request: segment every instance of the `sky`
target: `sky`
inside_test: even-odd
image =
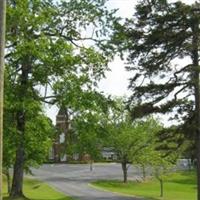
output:
[[[130,72],[126,72],[124,63],[117,55],[114,60],[114,61],[109,64],[111,71],[106,73],[106,79],[104,79],[100,82],[99,86],[101,90],[108,94],[120,96],[125,95],[129,95],[130,93],[127,88],[128,86],[128,80],[131,76]],[[111,8],[118,8],[118,15],[122,17],[124,17],[131,18],[134,12],[134,8],[137,2],[137,0],[109,0],[108,7]],[[182,0],[182,2],[189,4],[193,3],[196,1],[194,0]],[[169,2],[175,2],[178,0],[169,0]]]
[[[106,72],[106,78],[101,80],[99,84],[99,90],[104,91],[106,95],[107,94],[114,96],[122,96],[126,95],[126,96],[130,95],[130,91],[126,88],[128,88],[129,81],[128,80],[131,76],[130,72],[125,71],[125,66],[124,61],[121,60],[119,56],[115,56],[115,59],[110,63],[109,64],[110,71]],[[134,8],[137,2],[137,0],[109,0],[107,3],[107,7],[111,9],[113,9],[117,8],[118,10],[117,14],[122,17],[125,18],[131,18],[134,12]],[[52,120],[55,125],[56,114],[57,116],[58,108],[55,106],[51,106],[46,109],[47,114]],[[194,0],[182,0],[182,2],[189,4],[193,3],[196,1]],[[169,0],[169,2],[174,2],[178,0],[176,0]]]
[[[128,80],[130,76],[130,72],[129,74],[125,69],[124,61],[121,60],[119,56],[116,56],[114,60],[109,64],[109,68],[112,70],[108,72],[106,72],[106,78],[100,81],[99,86],[100,90],[104,91],[106,94],[110,94],[114,96],[119,96],[128,95],[131,93],[127,90],[128,84]],[[119,9],[117,13],[120,17],[126,18],[130,18],[133,14],[134,10],[134,7],[137,1],[131,0],[109,0],[107,4],[108,7],[114,9],[116,8]]]

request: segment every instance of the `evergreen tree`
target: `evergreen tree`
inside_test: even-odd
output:
[[[171,118],[179,123],[177,128],[179,133],[183,132],[186,136],[195,141],[198,178],[198,200],[200,200],[200,87],[199,53],[200,31],[199,26],[200,21],[199,8],[200,4],[196,2],[194,5],[188,5],[178,1],[174,3],[170,3],[166,0],[141,0],[136,7],[136,11],[132,19],[127,19],[123,25],[116,23],[116,30],[112,41],[118,48],[121,52],[126,52],[128,56],[127,60],[129,65],[127,69],[134,74],[130,81],[129,88],[134,92],[131,97],[129,103],[133,118],[141,117],[153,113],[157,113],[168,114]]]

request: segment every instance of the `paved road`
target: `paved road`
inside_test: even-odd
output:
[[[101,179],[101,180],[106,179],[122,179],[122,175],[121,166],[118,164],[95,164],[92,173],[89,169],[89,166],[84,164],[83,165],[61,164],[57,164],[55,165],[43,165],[41,168],[33,170],[35,177],[46,182],[54,187],[60,191],[73,197],[79,200],[138,200],[137,198],[129,197],[123,197],[113,193],[99,190],[91,187],[89,184],[90,182]],[[129,177],[137,177],[137,171],[130,167],[129,172]]]

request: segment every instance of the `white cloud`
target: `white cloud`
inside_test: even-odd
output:
[[[138,1],[130,0],[109,0],[107,3],[108,8],[113,9],[119,9],[118,12],[118,16],[123,17],[130,17],[132,16],[134,12],[134,8],[137,2]]]
[[[112,61],[109,65],[109,68],[112,70],[108,72],[106,72],[106,78],[100,81],[99,88],[99,89],[103,91],[107,94],[112,94],[110,95],[117,96],[128,95],[129,93],[127,89],[128,87],[128,80],[130,76],[130,72],[129,74],[125,69],[124,61],[123,61],[118,57],[116,57],[113,62]]]

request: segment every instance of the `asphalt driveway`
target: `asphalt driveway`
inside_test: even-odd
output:
[[[34,169],[33,172],[36,178],[46,182],[58,190],[73,197],[78,200],[138,200],[137,198],[121,196],[113,193],[99,190],[94,188],[88,184],[96,180],[111,179],[122,179],[122,172],[120,164],[110,163],[112,164],[95,164],[92,173],[89,168],[89,165],[83,164],[75,164],[77,165],[69,164],[62,164],[44,165],[38,169]],[[138,174],[137,170],[130,167],[129,172],[129,178],[137,178]]]

